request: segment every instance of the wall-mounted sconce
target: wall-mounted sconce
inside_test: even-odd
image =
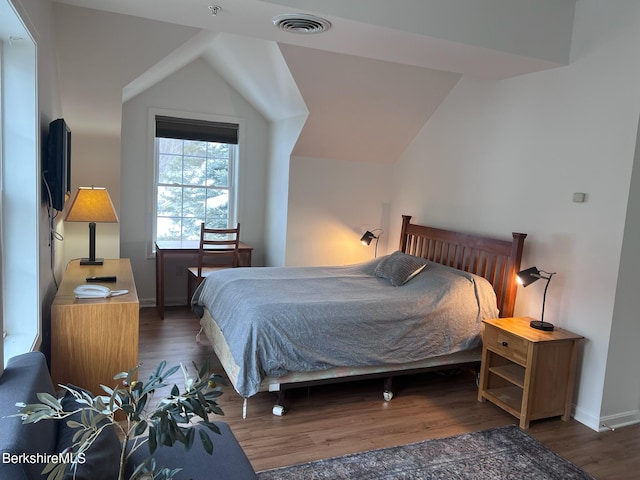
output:
[[[382,229],[375,229],[372,231],[367,230],[363,235],[360,240],[363,245],[369,246],[373,240],[375,240],[374,257],[377,257],[377,251],[379,238],[383,231]],[[379,232],[377,236],[372,232]]]

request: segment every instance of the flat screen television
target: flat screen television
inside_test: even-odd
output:
[[[71,132],[64,119],[60,118],[51,122],[49,126],[49,130],[47,140],[47,146],[44,157],[43,174],[46,190],[45,194],[50,200],[51,207],[58,211],[62,211],[66,200],[70,196],[71,180]]]

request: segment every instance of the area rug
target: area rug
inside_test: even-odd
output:
[[[422,480],[445,479],[450,480],[463,479],[486,480],[570,480],[574,479],[595,480],[591,476],[556,454],[514,425],[466,434],[376,450],[258,472],[259,480],[341,480],[382,480],[401,479]]]

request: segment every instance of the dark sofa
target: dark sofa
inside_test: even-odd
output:
[[[45,456],[62,452],[73,433],[63,422],[46,420],[33,424],[22,424],[20,417],[10,417],[18,411],[17,402],[33,403],[38,402],[36,394],[40,392],[55,393],[44,356],[39,352],[33,352],[14,357],[10,360],[0,381],[0,479],[15,480],[30,480],[44,478],[40,473],[48,461]],[[160,447],[154,454],[157,465],[182,469],[175,479],[208,479],[233,480],[256,479],[256,475],[248,459],[226,423],[216,422],[221,431],[221,435],[210,435],[214,445],[213,455],[208,455],[197,440],[188,452],[181,443],[173,447]],[[118,444],[116,432],[112,429],[100,435],[100,444],[91,446],[95,450],[77,472],[76,479],[109,480],[118,463]],[[135,452],[128,466],[130,471],[149,455],[145,446]]]

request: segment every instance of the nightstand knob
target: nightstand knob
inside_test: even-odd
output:
[[[508,342],[506,341],[502,341],[502,345],[503,347],[507,347],[508,346]]]

